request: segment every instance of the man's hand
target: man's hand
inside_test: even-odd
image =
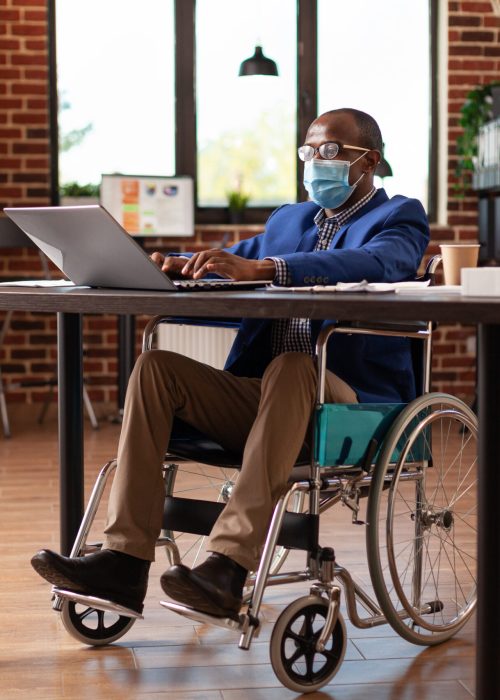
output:
[[[150,255],[152,261],[156,263],[161,269],[164,272],[171,278],[178,278],[183,277],[182,271],[186,263],[190,259],[185,256],[165,256],[158,252],[155,252]]]
[[[215,248],[197,253],[186,262],[182,269],[182,275],[198,279],[205,277],[209,274],[213,273],[221,276],[239,281],[260,280],[270,280],[274,279],[276,267],[273,260],[249,260],[219,249]]]

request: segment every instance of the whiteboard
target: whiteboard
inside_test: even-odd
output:
[[[132,235],[143,236],[194,236],[194,191],[192,178],[185,176],[138,176],[118,174],[102,174],[99,203]]]

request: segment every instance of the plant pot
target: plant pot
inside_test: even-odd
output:
[[[244,211],[242,210],[233,210],[229,209],[229,223],[234,224],[239,224],[243,223],[244,217]]]

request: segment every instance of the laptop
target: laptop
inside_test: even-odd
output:
[[[172,280],[152,261],[148,255],[114,218],[100,205],[14,208],[5,208],[4,212],[45,254],[76,286],[164,291],[182,291],[231,290],[252,289],[265,286],[267,281],[239,281],[224,279]]]

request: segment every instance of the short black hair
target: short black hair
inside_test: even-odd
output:
[[[344,113],[352,116],[358,128],[361,141],[361,145],[367,148],[378,150],[382,155],[384,146],[381,131],[375,119],[365,112],[352,108],[343,108],[332,110],[325,113],[325,115],[330,115]]]

